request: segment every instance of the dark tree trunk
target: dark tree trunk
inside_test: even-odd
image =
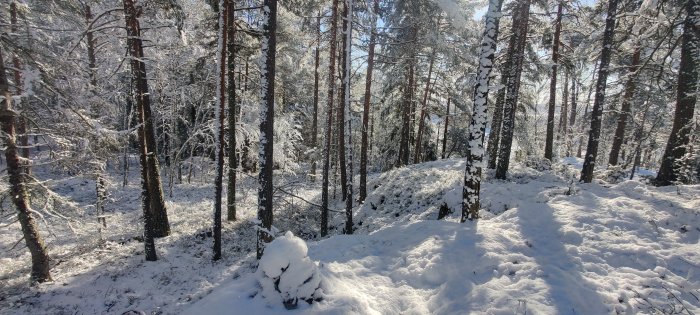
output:
[[[262,107],[260,111],[260,149],[259,154],[260,162],[258,197],[258,219],[261,223],[258,230],[257,259],[261,259],[265,244],[271,242],[274,236],[271,230],[273,218],[273,159],[274,115],[275,67],[276,45],[277,0],[263,0],[263,23],[262,52],[263,60],[261,72],[261,93]]]
[[[557,139],[566,139],[568,120],[567,121],[568,105],[568,100],[569,88],[568,84],[569,80],[569,74],[568,69],[564,68],[564,73],[565,75],[564,80],[562,98],[562,104],[560,110],[560,114],[559,125],[558,127],[559,131],[557,135]]]
[[[314,78],[313,115],[312,125],[311,144],[314,154],[312,158],[311,173],[313,182],[316,178],[317,158],[318,141],[317,137],[318,133],[318,114],[319,92],[319,74],[320,52],[321,30],[321,17],[319,12],[319,16],[317,19],[317,25],[316,29],[317,40],[315,52]]]
[[[478,219],[480,204],[480,189],[484,149],[484,140],[488,110],[488,92],[499,30],[499,18],[503,0],[490,0],[486,18],[486,24],[481,43],[481,49],[479,58],[480,62],[473,94],[473,113],[469,127],[468,153],[467,157],[462,198],[463,198],[461,221]]]
[[[237,145],[236,132],[236,119],[238,113],[236,95],[235,68],[235,2],[231,0],[226,0],[228,6],[227,10],[228,16],[226,20],[226,25],[227,39],[226,46],[227,72],[228,76],[227,81],[228,115],[228,143],[229,147],[228,154],[228,165],[227,206],[227,221],[236,221],[236,174],[238,167],[238,158],[236,150]]]
[[[29,159],[29,149],[26,118],[22,115],[16,117],[17,121],[16,126],[20,147],[20,155],[25,159]],[[23,92],[23,85],[21,69],[21,60],[15,55],[12,60],[15,70],[13,71],[14,75],[14,80],[16,88],[16,94],[20,96]],[[11,30],[14,34],[18,32],[17,10],[16,2],[12,1],[10,5],[10,14]],[[28,163],[22,163],[22,171],[27,174],[31,173],[30,167]],[[24,102],[21,103],[23,109],[27,107]],[[28,97],[25,102],[29,101]]]
[[[567,156],[571,156],[571,147],[572,143],[571,138],[574,136],[573,131],[576,122],[577,100],[578,95],[576,81],[577,79],[573,72],[572,74],[571,85],[571,105],[569,123],[569,135],[567,139],[567,143],[566,147],[567,151]]]
[[[684,24],[681,51],[681,57],[679,69],[676,107],[672,129],[661,161],[661,165],[656,178],[655,184],[659,186],[671,185],[678,180],[678,175],[674,165],[676,161],[685,155],[689,141],[696,100],[698,73],[698,46],[700,42],[700,26],[696,23],[700,17],[700,0],[687,0],[685,7],[687,14]]]
[[[591,118],[591,123],[585,157],[580,180],[586,183],[590,183],[593,178],[593,173],[598,151],[598,146],[601,130],[601,124],[605,94],[607,79],[609,71],[609,65],[613,48],[613,41],[615,25],[615,16],[617,13],[617,7],[619,0],[610,0],[609,2],[606,20],[606,24],[603,36],[603,42],[596,88],[595,98]]]
[[[407,83],[404,87],[404,97],[402,109],[402,121],[399,152],[399,157],[397,166],[404,166],[408,164],[410,153],[410,137],[412,126],[411,112],[412,108],[413,98],[414,66],[413,57],[410,59],[406,75],[406,79]]]
[[[619,155],[625,136],[625,131],[627,127],[627,120],[630,114],[632,101],[636,88],[636,78],[640,63],[640,55],[641,51],[638,47],[633,54],[629,71],[629,76],[625,85],[621,108],[617,118],[617,124],[615,132],[609,157],[609,165],[613,166],[618,164]]]
[[[376,26],[379,7],[379,0],[374,0],[374,4],[372,14],[372,28],[370,32],[370,37],[368,50],[367,71],[366,76],[364,100],[362,124],[361,133],[362,133],[361,144],[360,173],[359,196],[359,202],[363,202],[366,198],[367,194],[367,170],[368,148],[368,136],[369,122],[371,94],[372,75],[374,64],[374,53],[376,42]]]
[[[89,76],[91,86],[95,87],[97,83],[96,80],[96,66],[95,45],[92,28],[92,18],[91,8],[89,5],[85,5],[85,17],[88,29],[86,33],[87,49],[88,56]]]
[[[509,167],[509,163],[514,130],[515,120],[522,67],[528,31],[530,0],[524,0],[519,2],[515,10],[513,20],[516,21],[513,25],[513,34],[511,40],[513,50],[509,50],[510,67],[507,69],[509,78],[506,88],[506,97],[503,109],[503,117],[501,135],[501,139],[499,145],[498,164],[496,170],[496,178],[501,179],[506,179],[506,174]]]
[[[353,0],[345,0],[345,13],[344,28],[345,32],[344,41],[343,87],[344,97],[344,114],[345,134],[341,136],[341,142],[344,142],[344,149],[341,155],[343,159],[341,163],[341,169],[346,171],[344,196],[346,205],[346,218],[344,234],[353,234],[353,213],[352,209],[353,203],[353,154],[351,120],[351,63],[352,35]]]
[[[348,56],[347,52],[348,48],[346,36],[342,36],[342,46],[340,62],[341,71],[340,76],[342,77],[340,90],[337,115],[337,135],[338,153],[342,199],[345,200],[347,195],[347,175],[345,151],[345,110],[348,105],[343,101],[345,96],[347,87],[345,83],[345,78],[347,70],[347,60]],[[347,0],[342,3],[344,3],[342,17],[342,31],[344,35],[346,31],[348,23],[348,12],[349,10]]]
[[[153,232],[153,237],[163,237],[170,234],[170,228],[167,215],[160,176],[157,156],[155,134],[151,109],[148,84],[141,37],[137,11],[134,4],[134,0],[123,0],[125,12],[127,35],[127,43],[131,58],[132,79],[135,90],[140,122],[143,126],[144,137],[140,140],[146,149],[146,164],[141,166],[147,170],[147,179],[148,193],[150,197]]]
[[[322,198],[321,221],[320,233],[322,237],[328,235],[328,215],[329,193],[328,195],[331,145],[333,132],[332,128],[333,120],[333,103],[336,83],[335,79],[335,67],[336,63],[335,58],[337,47],[336,37],[337,33],[337,23],[338,0],[333,0],[330,33],[329,66],[327,100],[327,117],[324,150],[324,161],[322,179]]]
[[[505,101],[506,91],[505,87],[508,82],[508,76],[506,72],[509,67],[509,60],[506,60],[501,75],[501,79],[500,83],[502,87],[498,92],[496,99],[494,111],[491,122],[491,128],[487,144],[488,159],[487,168],[492,169],[496,169],[500,140],[503,116],[503,109]],[[508,51],[512,50],[511,45],[512,41],[509,41],[509,46]]]
[[[442,147],[441,158],[444,159],[446,158],[446,146],[447,142],[448,128],[450,112],[450,106],[451,98],[448,97],[446,110],[444,128],[442,143]]]
[[[556,102],[557,75],[559,54],[559,47],[561,28],[561,22],[563,6],[561,0],[558,5],[557,14],[555,22],[555,31],[552,46],[552,71],[550,84],[549,99],[547,122],[546,140],[544,157],[551,161],[553,158],[554,134],[554,121]]]
[[[226,103],[227,48],[228,34],[228,18],[229,0],[219,0],[219,34],[220,38],[218,50],[218,87],[217,94],[218,108],[215,109],[216,113],[215,129],[216,143],[216,172],[214,185],[215,185],[214,213],[213,232],[214,240],[212,260],[218,260],[222,257],[221,250],[222,210],[222,205],[224,157],[224,127]]]
[[[7,79],[2,53],[0,50],[0,92],[4,98],[1,103],[0,112],[0,123],[3,135],[5,147],[5,156],[7,164],[7,170],[10,188],[9,188],[12,201],[16,209],[26,245],[30,251],[32,263],[31,274],[32,281],[41,283],[52,280],[49,270],[50,269],[48,253],[38,229],[37,225],[31,214],[29,198],[26,185],[26,178],[22,171],[22,165],[18,152],[16,142],[15,123],[17,114],[12,107],[12,96],[9,89],[9,83]]]
[[[424,122],[426,114],[426,109],[430,88],[430,82],[433,70],[435,55],[436,51],[433,49],[430,60],[428,74],[422,102],[421,107],[418,124],[418,133],[417,133],[414,151],[414,158],[413,163],[415,164],[419,163],[421,159],[422,143],[422,138],[424,126]]]

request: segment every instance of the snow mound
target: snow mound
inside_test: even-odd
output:
[[[310,304],[320,296],[320,284],[321,280],[316,263],[310,260],[307,255],[308,249],[305,242],[288,231],[285,235],[277,238],[266,247],[263,255],[260,260],[257,275],[258,282],[262,288],[261,294],[270,304],[275,305],[283,304],[288,309],[293,309],[297,307],[298,301],[305,301]]]

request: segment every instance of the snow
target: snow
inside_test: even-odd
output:
[[[77,234],[47,215],[56,237],[47,237],[50,253],[58,263],[52,269],[55,282],[32,288],[25,286],[28,256],[22,248],[0,254],[0,314],[122,313],[130,310],[166,314],[217,314],[234,312],[244,314],[452,314],[478,313],[493,314],[570,314],[651,313],[686,308],[689,312],[700,313],[700,218],[700,186],[654,187],[637,180],[625,180],[618,184],[599,182],[571,187],[570,174],[577,174],[574,157],[552,165],[552,170],[539,171],[513,162],[508,181],[493,180],[493,172],[487,170],[482,185],[482,219],[458,224],[464,160],[449,159],[400,168],[370,177],[368,200],[356,211],[357,235],[337,235],[307,243],[290,233],[278,236],[268,247],[257,269],[254,257],[255,178],[242,177],[240,185],[240,222],[224,222],[224,259],[211,263],[210,241],[203,228],[211,225],[211,183],[199,182],[177,184],[168,204],[174,235],[156,240],[160,261],[144,262],[141,243],[131,237],[140,233],[138,181],[134,180],[125,188],[110,186],[113,202],[107,206],[108,222],[102,247],[95,245],[96,223],[84,223],[93,210],[83,206],[94,198],[94,182],[80,179],[46,183],[60,195],[72,198],[85,212],[61,212],[64,216],[81,220],[72,222]],[[282,294],[260,282],[280,277],[279,287],[292,295],[307,297],[312,287],[320,300],[312,303],[299,303],[296,310],[285,310]],[[298,215],[317,213],[317,208],[276,211],[275,225],[285,230],[299,224]],[[17,223],[0,228],[0,248],[9,249],[20,237]],[[317,203],[319,191],[311,185],[293,191]],[[434,219],[442,202],[456,211],[441,222]],[[316,271],[319,290],[313,285],[297,290]],[[344,213],[332,213],[331,222],[336,228],[342,226]],[[50,176],[37,169],[36,177]],[[107,170],[114,176],[119,176],[112,167]]]
[[[493,203],[497,199],[512,206],[500,216],[459,224],[453,216],[447,222],[427,219],[434,207],[394,207],[407,209],[402,218],[383,219],[394,216],[384,212],[361,213],[365,222],[374,221],[380,226],[369,234],[349,236],[339,235],[309,245],[309,258],[320,263],[324,300],[296,312],[306,314],[452,314],[477,313],[500,314],[526,313],[543,314],[568,313],[591,314],[651,312],[655,309],[686,308],[692,312],[700,311],[700,302],[695,298],[700,292],[700,255],[698,217],[700,186],[689,186],[679,195],[670,188],[654,188],[634,180],[609,187],[585,183],[575,195],[566,195],[566,183],[556,176],[521,167],[513,173],[520,183],[486,180],[484,199]],[[448,160],[400,169],[381,177],[391,188],[375,189],[374,193],[388,193],[396,198],[439,200],[434,194],[449,202],[461,199],[451,193],[456,188],[451,176],[461,170],[463,162]],[[193,313],[198,311],[215,312],[239,308],[274,314],[282,308],[265,306],[258,298],[240,297],[237,292],[254,292],[255,288],[244,280],[235,280],[188,308]],[[426,171],[437,169],[445,180],[433,178],[432,193],[424,191],[409,198],[404,191],[429,181]],[[238,297],[225,300],[222,296]]]
[[[288,306],[292,305],[296,308],[298,300],[305,301],[311,301],[319,295],[318,289],[322,278],[319,277],[316,264],[309,259],[307,255],[308,249],[304,241],[300,238],[294,236],[289,230],[285,235],[277,238],[267,246],[258,266],[257,276],[258,282],[262,288],[261,293],[271,306],[284,304]]]

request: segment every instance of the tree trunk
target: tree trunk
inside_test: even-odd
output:
[[[473,97],[473,113],[469,128],[468,152],[464,179],[461,222],[478,219],[480,204],[480,188],[483,163],[484,147],[484,138],[487,121],[488,103],[488,92],[499,29],[499,19],[501,12],[502,0],[490,0],[486,18],[486,24],[482,39],[479,61],[479,65]]]
[[[93,19],[91,11],[91,7],[89,5],[85,5],[85,17],[88,29],[86,32],[87,49],[89,66],[88,73],[89,71],[90,86],[95,87],[97,83],[96,80],[96,66],[95,45],[92,28],[91,24]]]
[[[345,200],[347,195],[347,175],[345,150],[345,120],[347,119],[345,115],[346,109],[349,104],[344,101],[346,90],[350,87],[345,84],[346,74],[349,69],[347,61],[348,57],[348,49],[349,49],[347,36],[342,36],[342,54],[340,67],[341,71],[340,75],[342,79],[342,83],[340,89],[339,99],[343,100],[338,102],[339,107],[337,113],[337,133],[338,153],[342,199]],[[348,0],[344,0],[344,7],[342,15],[342,31],[344,35],[347,30],[349,11]]]
[[[369,122],[371,94],[372,75],[374,64],[374,53],[376,42],[376,27],[379,8],[379,0],[374,0],[374,4],[372,14],[372,28],[370,32],[370,37],[368,50],[367,71],[366,76],[362,126],[361,131],[362,135],[361,142],[360,173],[359,196],[359,202],[361,203],[366,199],[367,193],[367,175],[368,143],[368,136]]]
[[[351,63],[352,35],[353,0],[345,0],[345,18],[344,23],[345,27],[344,52],[344,67],[343,79],[345,122],[347,124],[343,138],[345,142],[343,154],[344,159],[341,163],[341,169],[345,170],[346,166],[345,162],[347,162],[347,168],[345,182],[346,223],[344,230],[345,234],[353,234],[353,214],[352,210],[353,200],[353,156],[351,118]]]
[[[576,81],[577,79],[573,72],[572,74],[571,85],[571,105],[569,123],[569,135],[566,141],[566,147],[567,151],[566,155],[569,156],[571,155],[571,147],[572,143],[571,138],[573,136],[573,129],[576,122],[577,100],[578,95],[577,90]]]
[[[609,165],[613,166],[618,164],[618,159],[625,135],[625,131],[627,127],[627,120],[630,114],[632,101],[636,88],[636,78],[640,63],[640,55],[641,51],[638,47],[632,55],[632,59],[628,75],[627,81],[625,85],[620,112],[618,113],[617,126],[615,132],[609,157]]]
[[[410,153],[410,136],[412,124],[411,121],[411,112],[413,100],[414,65],[413,57],[408,63],[408,68],[406,72],[406,79],[407,83],[404,89],[404,97],[402,109],[402,121],[399,154],[397,166],[404,166],[408,164]]]
[[[219,0],[219,40],[217,49],[218,73],[217,91],[216,92],[218,106],[215,110],[215,144],[216,164],[214,209],[213,236],[214,236],[213,255],[212,260],[219,260],[221,256],[222,204],[224,157],[224,126],[226,103],[226,94],[227,54],[228,17],[229,1],[225,0]]]
[[[610,0],[607,13],[605,30],[603,36],[603,44],[596,87],[596,93],[591,118],[588,143],[580,180],[586,183],[590,183],[593,178],[593,173],[598,151],[598,146],[601,130],[601,124],[605,94],[607,77],[609,72],[609,65],[613,48],[613,41],[615,25],[615,16],[617,13],[617,7],[619,0]]]
[[[320,233],[323,238],[328,234],[328,212],[329,194],[328,196],[329,182],[330,156],[333,131],[332,129],[333,119],[333,105],[335,89],[335,58],[337,47],[336,37],[337,33],[337,20],[338,0],[333,0],[331,17],[330,36],[328,87],[327,96],[327,115],[324,150],[324,161],[322,179],[322,198],[321,221]]]
[[[505,180],[507,170],[508,170],[512,144],[519,89],[520,85],[520,79],[528,30],[530,0],[522,0],[516,7],[513,20],[517,22],[513,24],[513,34],[511,40],[513,50],[509,50],[510,67],[507,69],[509,78],[506,88],[506,97],[503,109],[503,117],[501,135],[501,139],[499,145],[498,164],[496,170],[496,178]]]
[[[687,0],[685,7],[687,16],[684,22],[677,90],[677,98],[673,124],[669,138],[661,161],[661,165],[656,178],[655,185],[660,186],[671,185],[679,179],[674,163],[686,154],[686,147],[689,142],[696,99],[698,75],[697,65],[700,62],[697,51],[700,40],[700,26],[696,23],[700,17],[700,0]]]
[[[489,135],[487,146],[488,157],[488,163],[487,167],[490,169],[496,169],[498,154],[503,116],[503,109],[505,101],[506,91],[505,87],[508,83],[508,76],[506,72],[509,67],[509,60],[506,60],[502,70],[500,84],[502,87],[497,94],[494,112],[491,122],[491,129]],[[511,45],[512,41],[509,41],[509,46],[508,51],[512,51]]]
[[[426,109],[430,88],[430,82],[433,70],[433,66],[436,52],[434,48],[431,54],[427,79],[422,102],[421,107],[418,124],[418,133],[416,139],[414,151],[414,159],[413,163],[415,164],[419,163],[421,158],[422,144],[422,137],[424,126],[424,121],[426,114]]]
[[[558,68],[559,50],[559,46],[561,30],[561,23],[563,4],[560,0],[558,5],[557,14],[555,22],[555,31],[552,46],[552,71],[550,84],[548,113],[547,122],[547,127],[545,149],[544,157],[551,161],[553,158],[554,134],[554,119],[556,103],[557,72]]]
[[[568,69],[564,68],[564,80],[562,98],[562,104],[560,110],[560,119],[558,128],[559,130],[557,136],[557,140],[566,139],[568,120],[567,121],[568,105],[568,100],[569,88],[568,84],[569,80],[569,74]]]
[[[18,115],[16,118],[17,120],[16,127],[19,140],[21,157],[25,159],[29,159],[29,149],[26,118],[22,115]],[[23,83],[21,69],[22,68],[20,59],[15,55],[12,59],[14,69],[14,78],[16,89],[16,94],[21,95],[24,93],[23,88]],[[11,31],[14,33],[18,33],[17,9],[16,2],[12,1],[10,5],[10,13]],[[22,171],[27,174],[31,174],[29,163],[21,163]],[[22,109],[26,108],[25,102],[21,102]],[[30,99],[27,97],[26,102]]]
[[[141,166],[147,170],[147,180],[148,192],[151,205],[151,213],[153,220],[153,237],[163,237],[170,234],[170,230],[160,177],[156,148],[155,134],[151,110],[149,92],[141,38],[139,22],[137,18],[137,11],[134,5],[134,0],[123,0],[125,14],[127,33],[127,42],[131,59],[132,79],[134,83],[135,90],[140,122],[143,126],[142,130],[144,137],[140,140],[146,149],[146,164]]]
[[[226,26],[227,38],[226,46],[227,70],[228,76],[227,80],[228,116],[228,143],[229,147],[228,154],[228,163],[227,208],[227,221],[236,221],[236,173],[238,169],[238,158],[236,150],[237,146],[236,131],[236,119],[238,113],[236,95],[235,68],[235,2],[231,0],[226,0],[228,6],[227,10],[228,16],[226,20]]]
[[[13,196],[12,201],[16,209],[26,245],[30,251],[32,263],[31,274],[32,281],[41,283],[52,280],[49,270],[50,269],[48,253],[38,229],[37,225],[32,216],[30,208],[30,203],[26,185],[26,178],[22,171],[22,164],[18,152],[16,142],[15,123],[17,114],[12,107],[12,95],[9,89],[9,83],[7,79],[2,52],[0,50],[0,92],[4,98],[1,103],[0,112],[0,123],[3,134],[8,177],[10,188],[10,195]]]
[[[317,159],[318,141],[317,137],[318,133],[318,114],[319,92],[319,73],[320,53],[321,31],[321,12],[317,18],[317,25],[316,29],[317,40],[315,52],[314,78],[313,115],[312,125],[311,144],[313,151],[311,170],[312,180],[315,181],[316,177]]]
[[[261,95],[262,107],[260,111],[260,136],[259,159],[260,168],[259,175],[258,200],[258,218],[260,222],[258,230],[257,253],[257,258],[261,259],[265,244],[271,242],[274,236],[271,230],[273,218],[273,166],[274,109],[275,73],[276,39],[277,0],[264,0],[263,4],[262,47],[261,55],[263,59],[261,63]]]
[[[446,158],[446,148],[448,131],[448,127],[450,111],[450,106],[451,98],[448,97],[446,110],[444,128],[442,143],[442,147],[441,158],[444,159]]]

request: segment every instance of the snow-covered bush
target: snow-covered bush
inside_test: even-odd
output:
[[[262,289],[261,294],[269,303],[274,305],[282,303],[288,309],[295,309],[299,300],[304,301],[310,304],[315,300],[320,300],[320,286],[321,278],[316,264],[307,255],[308,249],[305,242],[288,231],[285,235],[277,238],[266,246],[264,253],[259,262],[257,274],[258,281]]]
[[[598,178],[603,180],[609,183],[616,184],[621,182],[629,178],[629,172],[625,171],[622,166],[618,165],[611,165],[604,171],[598,175]]]
[[[525,166],[534,169],[538,171],[547,171],[552,169],[552,165],[551,161],[545,158],[541,157],[532,156],[528,156],[524,161]]]

